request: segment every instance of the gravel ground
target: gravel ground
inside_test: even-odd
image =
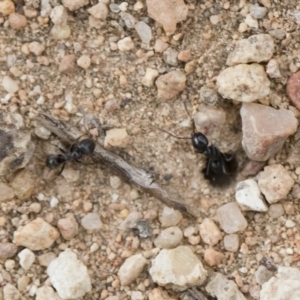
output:
[[[298,230],[299,213],[299,164],[297,139],[290,138],[281,151],[269,160],[267,164],[282,164],[295,181],[292,192],[265,213],[251,211],[243,213],[248,223],[247,228],[238,234],[239,246],[235,252],[224,249],[225,232],[221,231],[220,240],[212,247],[219,253],[209,255],[214,258],[223,253],[221,260],[210,264],[210,259],[204,255],[212,246],[199,236],[199,226],[207,217],[219,226],[216,216],[217,209],[224,204],[235,201],[235,183],[243,179],[240,173],[248,160],[241,145],[242,129],[239,111],[241,106],[240,102],[222,98],[217,92],[216,78],[226,66],[227,58],[234,48],[237,40],[261,33],[268,33],[273,37],[275,45],[274,57],[280,59],[281,78],[270,79],[272,95],[259,102],[275,108],[289,108],[289,102],[285,87],[288,78],[299,69],[300,5],[295,1],[262,0],[258,1],[187,1],[188,13],[186,19],[178,23],[176,31],[167,36],[161,25],[150,18],[147,7],[158,5],[156,1],[125,2],[110,6],[114,2],[102,1],[108,9],[106,16],[92,19],[88,9],[98,2],[73,1],[84,5],[73,10],[68,7],[69,1],[62,1],[68,15],[58,15],[58,21],[50,14],[54,7],[61,5],[60,1],[14,1],[17,17],[9,7],[10,0],[0,2],[0,21],[1,111],[6,114],[17,113],[22,116],[26,128],[31,129],[36,149],[18,184],[14,184],[17,172],[2,178],[3,195],[0,204],[0,243],[13,243],[15,231],[31,221],[41,218],[58,230],[58,221],[67,217],[71,213],[79,227],[69,239],[60,236],[49,246],[33,250],[34,262],[25,270],[18,255],[26,246],[19,244],[17,250],[1,257],[0,272],[0,299],[51,299],[38,297],[37,290],[44,286],[52,286],[46,270],[50,261],[68,248],[72,249],[87,268],[92,286],[90,293],[75,299],[128,299],[181,299],[190,300],[199,298],[172,289],[160,288],[157,296],[153,291],[158,287],[149,274],[150,259],[155,253],[155,238],[163,229],[161,216],[164,206],[161,202],[125,182],[108,168],[99,164],[67,164],[63,174],[51,181],[45,158],[48,154],[60,152],[55,145],[62,147],[57,137],[46,132],[38,133],[36,118],[39,112],[47,113],[86,133],[81,106],[87,115],[94,114],[102,124],[125,129],[128,134],[126,141],[121,139],[119,146],[110,149],[132,164],[142,168],[153,174],[155,180],[168,190],[176,193],[200,218],[184,217],[175,224],[184,233],[179,245],[189,245],[211,275],[213,271],[226,275],[227,279],[233,280],[246,299],[258,299],[263,281],[257,279],[257,272],[263,258],[268,270],[275,266],[299,267],[300,237]],[[223,151],[236,153],[239,164],[237,180],[224,190],[213,186],[203,177],[201,171],[205,166],[205,156],[195,153],[190,140],[177,139],[159,130],[161,128],[182,137],[190,137],[192,129],[189,117],[183,106],[184,100],[192,117],[209,107],[226,113],[226,122],[215,128],[210,140]],[[147,86],[142,82],[148,67],[158,72],[156,77],[178,69],[187,76],[184,90],[170,100],[159,97],[156,85]],[[137,279],[124,287],[120,282],[118,272],[125,259],[139,253],[154,250],[148,258],[148,265],[143,267]],[[125,226],[121,231],[119,225],[134,212],[139,212],[142,218],[149,220],[153,236],[143,240]],[[122,20],[119,9],[132,15],[136,21],[143,21],[151,27],[152,38],[149,44],[142,43],[137,31]],[[167,43],[175,52],[190,51],[191,56],[187,61],[171,61],[172,54],[161,53],[163,48],[161,43]],[[255,3],[266,9],[266,14],[257,20],[257,28],[246,18]],[[90,213],[98,213],[100,222],[89,219],[84,227],[82,219]],[[18,196],[21,187],[28,183],[27,195]],[[122,46],[117,42],[128,36],[133,40]],[[11,284],[16,288],[11,295],[4,288]],[[212,93],[207,99],[203,95],[203,86]],[[13,82],[3,84],[5,76],[10,76]],[[66,39],[57,39],[58,34],[67,34]],[[58,33],[51,32],[55,22]],[[102,144],[103,138],[93,136]],[[63,60],[67,55],[71,55],[68,62]],[[186,232],[187,228],[192,232],[193,238]],[[47,261],[45,254],[54,256]],[[99,13],[106,15],[102,6]],[[87,134],[98,134],[94,129]],[[206,293],[204,286],[198,289]],[[164,298],[162,290],[169,294]]]

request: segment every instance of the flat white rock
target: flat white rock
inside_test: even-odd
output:
[[[31,250],[27,249],[23,249],[18,255],[19,259],[19,262],[21,266],[24,270],[27,270],[31,267],[35,260],[35,255]]]
[[[123,286],[128,285],[134,281],[140,275],[143,270],[143,269],[147,263],[147,259],[141,254],[136,254],[126,259],[120,268],[118,272],[118,275],[120,279],[122,287]]]
[[[5,91],[9,93],[13,94],[19,90],[18,84],[10,77],[8,76],[4,76],[2,81],[2,85]]]
[[[181,291],[185,290],[191,286],[198,286],[202,284],[205,280],[207,276],[207,272],[204,268],[201,262],[188,246],[180,246],[176,248],[169,250],[165,249],[160,251],[160,252],[152,261],[152,265],[149,272],[154,282],[155,282],[161,286],[174,289],[174,290]]]
[[[230,67],[222,71],[217,78],[217,84],[218,92],[225,98],[243,102],[252,102],[263,98],[270,94],[270,83],[264,70],[263,66],[256,63],[252,64],[240,64],[233,67]]]
[[[37,218],[24,226],[19,228],[14,233],[14,243],[18,246],[22,246],[34,251],[38,250],[42,250],[50,247],[59,236],[58,230],[48,223],[41,218]]]
[[[230,234],[238,232],[241,232],[245,230],[248,224],[247,221],[241,212],[239,207],[237,203],[233,202],[225,204],[219,207],[217,211],[217,217],[219,221],[220,225],[220,226],[226,233]]]
[[[233,280],[228,280],[223,274],[219,273],[215,273],[211,278],[210,282],[206,285],[206,291],[213,297],[215,297],[219,300],[247,300],[244,296],[239,290],[236,284]],[[268,300],[273,300],[273,297]]]
[[[237,41],[234,49],[228,57],[226,64],[230,66],[243,63],[243,64],[251,62],[255,62],[259,63],[260,62],[267,61],[272,58],[275,46],[273,39],[269,34],[256,34],[258,35],[253,35],[246,39],[242,39]],[[246,24],[251,27],[257,27],[254,25],[258,21],[254,19],[250,16],[252,15],[247,15],[246,20]]]
[[[159,215],[159,220],[161,223],[162,227],[168,227],[177,225],[181,220],[182,218],[182,214],[177,210],[172,209],[174,208],[170,208],[166,206],[165,206],[160,216]]]
[[[264,200],[257,183],[254,179],[248,179],[237,183],[236,189],[235,198],[242,210],[247,211],[255,211],[264,212],[268,210],[268,208]]]
[[[258,174],[258,184],[260,189],[266,198],[267,201],[271,204],[275,203],[286,197],[295,183],[289,171],[285,169],[282,165],[278,164],[273,164],[275,165],[266,166],[263,171]]]
[[[275,277],[273,277],[268,281],[262,285],[262,288],[260,294],[260,300],[282,300],[286,299],[295,300],[300,300],[300,272],[297,268],[289,267],[279,267],[278,272]]]
[[[91,281],[88,272],[87,267],[79,260],[77,258],[76,254],[69,249],[67,249],[59,255],[56,259],[52,260],[47,269],[47,273],[50,278],[52,284],[56,290],[59,296],[64,299],[76,299],[82,297],[87,293],[91,291]]]

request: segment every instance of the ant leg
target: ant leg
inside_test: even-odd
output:
[[[212,160],[210,159],[208,159],[207,162],[206,166],[205,175],[208,177],[210,175],[211,167]]]
[[[89,162],[85,162],[75,159],[74,161],[79,164],[87,165],[91,165],[95,163],[94,162],[88,163]]]
[[[63,149],[59,147],[58,149],[64,154],[68,153]]]
[[[227,159],[225,154],[221,153],[221,165],[222,171],[224,175],[230,175],[231,173],[229,169],[229,167],[227,163],[231,161],[232,159],[231,157],[230,160]]]
[[[63,163],[63,165],[60,171],[57,176],[57,177],[60,176],[63,171],[65,167],[66,163]]]

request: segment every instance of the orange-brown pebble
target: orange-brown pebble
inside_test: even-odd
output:
[[[27,18],[23,15],[16,13],[11,13],[9,16],[8,20],[11,28],[16,29],[14,30],[19,30],[23,28],[27,25]]]
[[[210,248],[205,250],[204,257],[205,262],[210,266],[215,266],[221,264],[221,263],[224,258],[224,254],[217,251],[212,248]]]
[[[72,71],[75,67],[75,62],[76,58],[74,54],[71,54],[64,56],[61,62],[60,63],[59,68],[59,72],[64,73]]]
[[[184,50],[180,51],[177,58],[178,58],[178,60],[185,62],[187,62],[191,60],[191,55],[190,50]]]

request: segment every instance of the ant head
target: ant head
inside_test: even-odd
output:
[[[192,136],[192,143],[194,148],[197,153],[204,153],[207,149],[207,147],[209,143],[207,138],[203,133],[199,132],[195,132]]]

